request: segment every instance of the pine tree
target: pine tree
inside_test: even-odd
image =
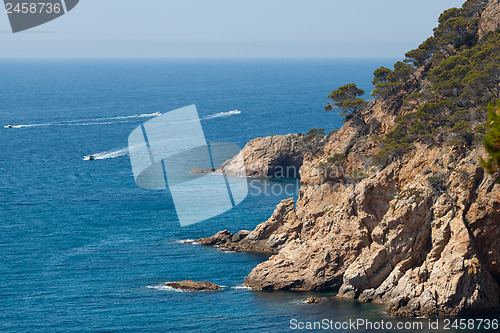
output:
[[[364,108],[368,104],[363,98],[359,98],[366,93],[361,89],[359,89],[354,82],[340,87],[336,90],[331,93],[328,97],[333,103],[329,103],[325,108],[325,111],[331,111],[336,107],[341,109],[341,115],[347,120],[351,118],[353,114],[358,112]]]

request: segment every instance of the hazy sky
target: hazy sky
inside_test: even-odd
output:
[[[414,48],[431,35],[439,15],[444,9],[460,6],[466,0],[359,0],[355,1],[341,0],[133,0],[80,0],[79,5],[66,15],[44,25],[25,32],[12,34],[6,14],[0,12],[0,27],[1,57],[402,57],[405,51]]]

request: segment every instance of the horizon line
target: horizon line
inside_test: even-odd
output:
[[[3,60],[117,60],[115,59],[124,60],[365,60],[384,59],[389,60],[400,59],[403,57],[383,57],[379,56],[369,57],[271,57],[205,57],[123,57],[119,56],[87,57],[67,57],[63,56],[59,57],[0,57],[0,61]]]

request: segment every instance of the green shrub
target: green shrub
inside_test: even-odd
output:
[[[487,126],[485,124],[481,124],[479,125],[474,128],[474,132],[477,134],[485,134],[487,131]]]
[[[495,102],[491,102],[488,107],[488,118],[487,125],[489,130],[483,140],[484,146],[489,155],[489,158],[485,160],[481,159],[481,165],[485,168],[487,172],[492,173],[500,168],[500,100]]]
[[[327,159],[327,163],[330,164],[338,165],[342,164],[347,161],[347,156],[338,152]]]
[[[323,129],[312,129],[308,131],[306,135],[303,139],[305,141],[310,141],[316,138],[325,136],[325,130]]]
[[[439,176],[432,176],[427,178],[427,180],[432,189],[438,194],[441,194],[446,192],[447,190],[447,186],[444,180],[443,176],[437,175]]]

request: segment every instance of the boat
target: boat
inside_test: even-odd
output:
[[[13,128],[13,125],[12,125],[8,124],[10,125],[5,126],[5,128]]]
[[[88,160],[95,160],[95,156],[93,155],[89,155],[88,158]]]
[[[161,113],[157,111],[158,112],[156,112],[153,114],[158,116],[162,114]]]

